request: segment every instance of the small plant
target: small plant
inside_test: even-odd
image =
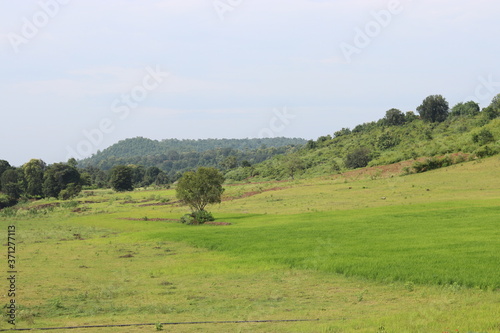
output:
[[[385,333],[387,332],[384,326],[382,324],[378,329],[377,333]]]
[[[407,291],[412,292],[415,290],[415,287],[413,282],[411,281],[407,281],[409,282],[406,282],[404,286]]]
[[[364,295],[368,293],[368,290],[366,290],[362,291],[361,293],[359,293],[357,297],[358,301],[358,302],[362,302],[364,299]]]
[[[192,214],[187,214],[183,216],[182,216],[180,220],[180,222],[185,224],[192,225],[195,220]]]
[[[162,331],[163,329],[163,324],[159,323],[157,323],[155,324],[156,330],[157,331]]]

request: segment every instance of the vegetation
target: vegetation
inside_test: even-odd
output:
[[[213,207],[218,222],[229,222],[230,226],[209,225],[193,228],[168,220],[179,217],[186,208],[174,203],[176,189],[139,190],[123,193],[106,190],[84,190],[72,201],[45,199],[0,211],[0,224],[15,224],[22,241],[22,282],[19,286],[19,309],[16,329],[86,325],[249,320],[311,319],[311,322],[202,325],[164,325],[164,330],[175,332],[225,332],[240,331],[263,332],[429,332],[437,331],[498,332],[498,294],[500,283],[497,268],[499,178],[500,160],[496,156],[482,160],[468,161],[430,172],[400,176],[402,170],[387,166],[378,167],[383,173],[376,178],[377,170],[356,170],[338,175],[282,182],[252,183],[226,186],[222,203]],[[125,328],[130,332],[155,331],[153,326]],[[123,327],[98,329],[104,332],[122,332]],[[11,327],[3,320],[0,329]]]
[[[442,122],[446,120],[448,116],[449,110],[449,105],[447,101],[440,95],[433,95],[427,97],[419,107],[417,107],[417,111],[418,111],[422,120],[430,122]]]
[[[439,158],[449,154],[460,153],[466,154],[470,159],[487,157],[500,153],[500,95],[494,98],[491,105],[478,112],[479,107],[475,102],[459,103],[448,113],[445,99],[438,95],[425,98],[420,110],[425,113],[430,104],[430,118],[423,119],[410,111],[404,114],[397,109],[388,110],[384,118],[357,126],[353,129],[344,128],[331,135],[322,136],[315,140],[311,140],[304,146],[290,149],[285,156],[277,156],[251,167],[240,167],[226,172],[226,178],[233,182],[245,181],[282,180],[300,177],[305,178],[330,174],[366,166],[376,166],[416,159],[420,157]],[[291,155],[301,168],[297,168],[291,177],[287,155]],[[498,115],[491,110],[499,110]]]
[[[116,166],[111,170],[110,181],[111,187],[118,192],[129,191],[133,191],[133,181],[134,171],[132,167],[126,166]]]
[[[225,181],[224,177],[217,169],[200,167],[196,172],[186,172],[179,181],[176,188],[176,195],[178,199],[191,208],[192,212],[193,221],[190,221],[189,224],[199,224],[213,220],[213,217],[205,211],[205,207],[210,204],[220,203],[224,189],[222,185]]]
[[[163,171],[171,181],[177,181],[185,171],[192,171],[201,166],[218,168],[222,170],[229,170],[239,166],[244,166],[250,164],[256,164],[266,160],[273,156],[286,153],[291,147],[303,145],[306,141],[302,139],[276,138],[250,139],[216,139],[194,140],[179,140],[173,139],[157,141],[139,137],[122,141],[78,163],[83,168],[94,167],[106,171],[117,165],[140,165],[146,168],[151,167],[156,167]]]

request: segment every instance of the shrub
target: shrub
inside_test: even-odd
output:
[[[398,145],[400,143],[400,139],[399,138],[388,131],[379,136],[377,144],[379,149],[385,150],[393,147]]]
[[[203,211],[198,211],[194,213],[194,215],[195,221],[199,223],[200,224],[211,221],[213,221],[215,220],[212,214],[209,212],[202,210]]]
[[[180,223],[189,224],[187,225],[193,224],[194,220],[195,220],[193,216],[191,215],[193,214],[187,214],[183,216],[182,216],[180,220],[182,222]]]
[[[353,169],[366,167],[368,164],[372,159],[371,153],[370,149],[366,148],[367,147],[363,147],[355,150],[351,153],[347,154],[345,161],[345,167]]]
[[[7,207],[8,207],[12,206],[16,204],[16,201],[11,198],[7,195],[2,193],[0,193],[0,209]]]
[[[184,215],[181,219],[181,223],[192,225],[204,224],[206,222],[213,221],[215,220],[212,214],[209,212],[202,210],[193,213]]]
[[[483,158],[487,157],[492,156],[498,153],[498,150],[486,145],[479,148],[475,151],[475,155],[479,158]]]
[[[472,139],[474,143],[477,143],[482,146],[495,140],[493,135],[488,129],[484,128],[477,132],[473,133],[472,135]]]
[[[463,157],[458,157],[455,159],[448,155],[441,158],[434,157],[428,158],[424,161],[420,162],[420,161],[415,162],[412,166],[416,173],[420,173],[432,170],[450,166],[464,161]]]

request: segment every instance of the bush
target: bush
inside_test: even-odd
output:
[[[481,147],[482,146],[495,140],[493,135],[488,129],[484,128],[477,132],[473,133],[472,135],[472,139],[474,143],[478,143]]]
[[[202,210],[193,213],[184,215],[181,219],[181,223],[187,224],[190,225],[196,225],[203,224],[206,222],[213,221],[215,220],[212,214],[209,212]]]
[[[455,161],[452,157],[448,156],[441,158],[434,157],[428,158],[424,161],[420,162],[419,161],[415,162],[412,166],[416,173],[420,173],[432,170],[450,166],[463,161],[462,159],[458,159],[458,157]]]
[[[486,145],[479,148],[474,152],[477,157],[479,158],[483,158],[487,157],[492,156],[498,153],[498,150],[489,146]]]
[[[202,210],[204,211],[198,211],[194,213],[194,215],[195,221],[199,223],[200,224],[211,221],[213,221],[215,220],[212,214],[209,212]]]
[[[16,201],[11,198],[7,195],[2,193],[0,193],[0,209],[12,206],[16,204]]]
[[[191,224],[195,224],[193,223],[194,221],[194,216],[193,218],[192,214],[187,214],[183,216],[182,216],[180,220],[181,222],[182,223],[190,225]]]
[[[366,148],[367,147],[363,147],[357,149],[351,153],[347,154],[344,165],[348,168],[353,169],[366,167],[368,164],[372,159],[371,153],[370,149]]]

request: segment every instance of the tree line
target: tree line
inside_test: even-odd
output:
[[[12,167],[8,161],[0,160],[0,209],[15,205],[21,200],[52,198],[66,200],[76,197],[84,187],[91,189],[102,188],[112,188],[117,191],[124,191],[131,190],[135,187],[154,186],[168,186],[170,181],[166,173],[156,167],[146,167],[134,165],[118,165],[107,171],[93,167],[79,168],[75,159],[71,159],[65,163],[56,163],[48,165],[41,159],[33,159],[19,167]]]

